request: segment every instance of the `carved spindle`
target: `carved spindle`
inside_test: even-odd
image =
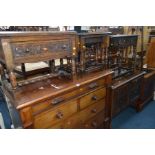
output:
[[[50,72],[54,73],[55,71],[55,61],[54,60],[50,60],[49,63]]]
[[[83,73],[85,69],[85,56],[86,50],[86,46],[83,45],[82,47],[81,60],[81,67]]]
[[[70,58],[67,57],[67,65],[69,68],[70,64]]]
[[[16,77],[14,73],[11,71],[9,74],[10,81],[13,89],[16,89],[17,85]]]
[[[76,64],[75,60],[76,52],[76,47],[73,47],[72,60],[72,71],[73,79],[75,77],[76,73]]]
[[[63,58],[60,58],[60,67],[63,67]]]
[[[1,63],[0,66],[0,75],[3,75],[4,73],[4,69]]]
[[[26,70],[24,62],[23,64],[22,62],[21,67],[22,73],[24,77],[25,79],[26,77]]]

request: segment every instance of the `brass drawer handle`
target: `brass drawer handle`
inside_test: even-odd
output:
[[[93,95],[95,96],[92,96],[92,100],[95,101],[97,100],[97,96]]]
[[[96,109],[92,109],[91,111],[92,113],[96,113],[98,111]]]
[[[96,128],[97,126],[97,124],[94,120],[91,124],[91,126]]]
[[[62,98],[57,98],[53,100],[52,103],[54,105],[55,105],[64,101],[64,99]]]
[[[88,87],[91,89],[98,87],[98,85],[95,81],[94,83],[91,83]]]
[[[56,115],[56,116],[58,119],[62,119],[63,117],[63,113],[62,112],[58,112]]]

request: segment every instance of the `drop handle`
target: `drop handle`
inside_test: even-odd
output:
[[[91,111],[92,113],[96,113],[98,111],[96,109],[92,109]]]
[[[56,115],[56,116],[58,119],[62,119],[63,117],[63,113],[62,112],[58,112]]]
[[[64,98],[57,98],[53,100],[52,103],[54,105],[58,104],[64,101]]]
[[[97,96],[93,95],[95,96],[92,96],[92,100],[95,101],[97,100]]]
[[[97,126],[97,124],[94,120],[91,124],[91,126],[96,128]]]
[[[98,87],[98,85],[95,81],[95,83],[92,83],[88,86],[90,90],[91,89]]]

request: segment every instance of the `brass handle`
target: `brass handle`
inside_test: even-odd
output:
[[[93,95],[95,96],[92,96],[92,100],[96,101],[97,100],[97,96]]]
[[[91,83],[88,87],[91,89],[98,87],[98,85],[95,81],[95,83]]]
[[[53,105],[63,102],[65,100],[62,98],[57,98],[53,100],[52,103]]]
[[[96,128],[97,126],[97,124],[94,120],[91,124],[91,126]]]
[[[91,111],[92,113],[96,113],[98,111],[96,109],[92,109]]]
[[[56,116],[58,119],[62,119],[63,117],[63,113],[59,112],[56,114]]]

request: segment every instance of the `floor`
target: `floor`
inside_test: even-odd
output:
[[[115,129],[155,129],[155,101],[151,101],[149,104],[147,104],[141,112],[137,113],[134,108],[130,107],[126,109],[114,118],[112,122],[112,128]],[[1,112],[3,116],[4,122],[6,128],[9,129],[11,128],[11,121],[9,113],[6,105],[1,96],[0,99],[0,112]]]
[[[5,102],[0,99],[0,113],[2,114],[4,122],[5,128],[10,129],[11,127],[11,119],[9,113],[9,112],[5,103]]]
[[[155,129],[155,101],[151,101],[151,102],[147,104],[141,112],[137,113],[134,108],[130,107],[126,109],[114,118],[112,122],[112,128],[115,129]]]

